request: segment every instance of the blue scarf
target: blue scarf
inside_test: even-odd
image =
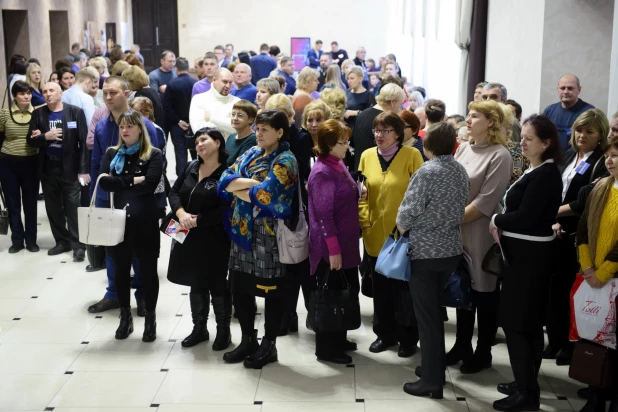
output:
[[[117,175],[121,175],[124,168],[125,162],[125,156],[134,154],[138,152],[140,148],[139,141],[131,147],[131,148],[127,149],[125,144],[122,145],[115,156],[110,165],[110,169],[115,169]]]

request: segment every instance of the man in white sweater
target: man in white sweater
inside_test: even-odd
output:
[[[233,82],[233,77],[231,72],[225,68],[219,68],[214,74],[211,89],[207,92],[195,95],[191,101],[189,116],[190,125],[194,133],[204,127],[215,127],[223,134],[226,139],[231,134],[235,132],[231,125],[230,116],[233,106],[240,99],[230,94]]]

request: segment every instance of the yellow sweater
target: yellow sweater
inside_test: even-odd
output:
[[[382,171],[376,147],[363,152],[360,160],[359,169],[366,178],[365,184],[368,190],[368,196],[366,200],[359,203],[359,217],[364,243],[368,254],[373,257],[377,257],[386,240],[396,225],[396,218],[399,207],[403,199],[411,177],[423,164],[422,156],[416,148],[403,146],[392,161],[386,172]]]
[[[613,249],[618,241],[618,188],[612,187],[607,199],[600,222],[600,228],[598,231],[595,258],[595,263],[592,262],[589,246],[588,244],[583,244],[579,245],[579,258],[581,266],[584,270],[589,267],[594,267],[596,276],[600,280],[605,282],[612,278],[618,270],[618,262],[606,261],[605,258],[609,252]]]

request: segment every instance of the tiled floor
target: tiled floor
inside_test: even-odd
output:
[[[248,370],[241,365],[227,365],[221,360],[222,353],[211,351],[212,341],[187,350],[179,344],[192,328],[186,288],[171,284],[166,279],[170,239],[163,239],[159,269],[161,288],[158,311],[158,339],[148,345],[140,340],[143,329],[143,318],[135,317],[135,332],[127,341],[116,341],[113,336],[118,323],[118,310],[96,316],[86,312],[87,307],[102,297],[106,284],[105,272],[85,273],[86,263],[73,263],[70,253],[50,258],[46,253],[53,243],[42,201],[39,205],[39,244],[43,250],[36,254],[23,251],[15,255],[8,255],[9,238],[0,236],[0,411],[34,411],[53,410],[57,412],[145,412],[158,410],[162,412],[383,412],[410,411],[439,412],[490,411],[492,402],[502,396],[495,390],[496,383],[512,380],[505,343],[500,343],[493,348],[494,367],[477,375],[461,375],[457,368],[449,368],[443,402],[411,397],[402,392],[404,382],[416,380],[414,369],[420,362],[420,353],[409,359],[399,359],[395,351],[378,354],[368,353],[368,347],[374,338],[371,328],[372,305],[369,299],[362,297],[363,326],[349,335],[360,347],[354,355],[354,368],[319,362],[314,357],[314,335],[303,326],[304,309],[300,306],[301,325],[299,333],[278,339],[279,363],[269,365],[260,371]],[[544,361],[540,378],[543,411],[578,411],[584,404],[575,394],[580,385],[567,377],[568,368]],[[454,340],[454,312],[450,311],[446,340],[448,349]],[[233,345],[238,344],[240,337],[239,324],[232,321]],[[211,315],[209,328],[213,337],[216,325]],[[255,323],[263,332],[263,318],[258,316]],[[259,311],[263,310],[263,302],[258,300]]]

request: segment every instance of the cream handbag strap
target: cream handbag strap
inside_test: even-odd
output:
[[[103,177],[109,176],[109,174],[105,173],[101,173],[98,177],[95,186],[93,194],[91,199],[90,208],[91,209],[95,207],[95,201],[99,184],[100,179]],[[115,209],[114,204],[114,192],[110,192],[110,206],[113,211]]]

